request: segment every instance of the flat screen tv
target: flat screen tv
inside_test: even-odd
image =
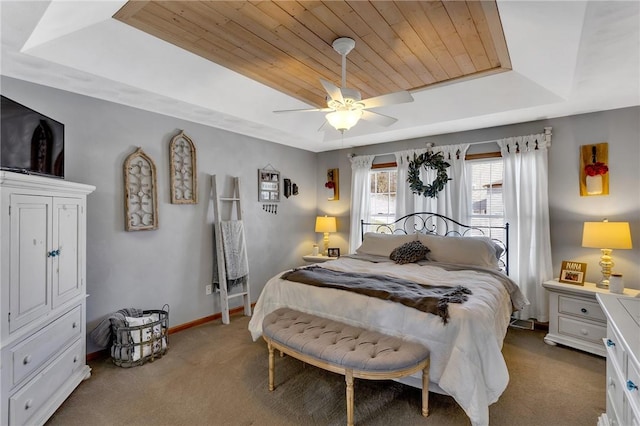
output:
[[[64,178],[64,125],[8,98],[0,95],[0,169],[22,173]]]

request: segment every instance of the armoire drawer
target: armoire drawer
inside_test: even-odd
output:
[[[561,295],[560,294],[558,302],[558,312],[562,314],[570,314],[597,321],[606,322],[606,318],[597,301],[593,301]]]
[[[59,356],[39,374],[25,386],[9,398],[9,425],[26,425],[32,423],[31,418],[35,414],[41,409],[75,371],[85,365],[83,357],[83,343],[82,339],[78,339],[72,346],[65,351]]]
[[[80,337],[83,332],[82,328],[82,310],[80,305],[73,309],[25,340],[10,349],[11,356],[12,386],[16,385],[53,357],[58,352],[70,342]]]
[[[606,328],[605,324],[598,324],[563,316],[558,316],[558,334],[570,336],[594,343],[601,343],[606,336]]]

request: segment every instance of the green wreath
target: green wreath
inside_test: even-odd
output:
[[[438,192],[442,191],[449,180],[446,169],[451,165],[445,161],[441,152],[433,153],[429,151],[419,155],[414,154],[414,159],[409,164],[409,169],[407,181],[413,193],[427,197],[436,198]],[[437,175],[434,181],[430,184],[424,185],[420,178],[420,170],[423,166],[425,170],[432,169],[436,171]]]

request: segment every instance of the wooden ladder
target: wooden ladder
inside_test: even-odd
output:
[[[239,179],[238,177],[232,177],[232,192],[230,197],[223,197],[218,195],[218,190],[216,180],[216,175],[211,175],[211,182],[214,201],[214,221],[216,245],[216,253],[218,272],[220,303],[223,324],[230,324],[229,307],[229,300],[238,297],[242,297],[244,306],[244,315],[251,316],[251,307],[249,275],[242,287],[242,291],[229,294],[227,284],[227,279],[221,228],[222,212],[222,203],[230,203],[231,209],[229,216],[229,221],[233,215],[234,206],[237,220],[242,220]]]

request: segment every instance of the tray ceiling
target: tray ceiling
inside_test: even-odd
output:
[[[317,131],[326,120],[322,113],[300,114],[273,114],[274,110],[306,108],[309,104],[255,80],[260,76],[273,72],[254,71],[256,77],[251,78],[113,18],[128,2],[124,0],[102,1],[4,1],[0,9],[1,47],[0,75],[124,105],[250,137],[317,152],[412,139],[414,144],[430,140],[429,136],[640,105],[640,2],[564,1],[523,1],[497,0],[500,30],[491,30],[492,38],[503,33],[508,47],[508,63],[498,54],[507,50],[496,48],[501,68],[510,70],[480,78],[462,77],[412,90],[414,102],[381,107],[379,112],[398,118],[395,124],[385,127],[364,120],[343,134],[326,125]],[[312,17],[330,29],[322,47],[334,64],[325,67],[334,77],[317,72],[337,85],[340,56],[329,47],[334,37],[345,35],[354,37],[358,44],[348,57],[347,84],[354,89],[358,81],[355,72],[364,65],[377,69],[383,62],[367,60],[363,65],[356,65],[356,59],[373,53],[381,58],[390,53],[383,48],[389,45],[372,18],[358,20],[332,11],[333,3],[274,2],[279,8],[305,5],[305,17]],[[303,28],[290,13],[287,24],[301,27],[273,27],[277,36],[291,43],[297,39],[281,34]],[[487,8],[496,6],[494,2],[481,2],[489,29],[496,25]],[[23,94],[9,84],[3,86],[3,93],[23,100]],[[363,51],[368,40],[377,37],[382,41],[379,48]],[[274,6],[253,2],[238,2],[256,11]],[[362,80],[370,86],[380,81],[366,69]],[[331,11],[339,20],[315,17],[319,10]],[[320,82],[313,76],[306,86],[311,90],[321,91]],[[385,14],[394,33],[402,26]],[[400,39],[407,49],[411,48],[410,39],[404,36]],[[389,3],[389,7],[401,10],[405,3]],[[451,19],[463,46],[463,33]],[[404,58],[403,50],[393,47],[393,54]],[[309,58],[314,49],[297,49]],[[356,27],[356,21],[366,23],[371,29]],[[235,53],[247,55],[251,45]],[[309,69],[317,59],[303,62]],[[481,35],[479,21],[471,19]],[[353,27],[353,33],[342,32],[345,27]],[[440,9],[446,11],[452,5],[447,2]],[[183,28],[195,26],[183,20]],[[37,107],[41,96],[33,95]],[[135,2],[142,9],[148,2]],[[363,96],[376,95],[363,89]],[[441,43],[446,47],[443,36],[438,34]],[[354,10],[351,2],[341,2]],[[387,3],[371,3],[379,8]],[[50,110],[54,118],[58,111]]]
[[[320,77],[340,86],[341,72],[341,56],[330,46],[336,38],[347,36],[356,40],[356,48],[347,56],[347,86],[359,90],[365,98],[403,90],[413,91],[454,80],[474,78],[512,69],[497,7],[495,1],[346,1],[148,1],[129,1],[113,16],[118,20],[307,103],[321,107],[325,106],[325,93],[319,81]]]

